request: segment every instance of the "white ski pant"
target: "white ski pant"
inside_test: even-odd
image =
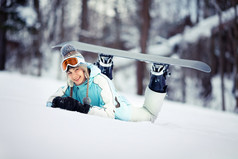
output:
[[[161,93],[155,92],[151,90],[147,87],[145,93],[145,100],[143,106],[144,107],[138,107],[132,106],[132,110],[131,121],[149,121],[154,122],[156,119],[162,107],[163,102],[166,95],[166,93]]]

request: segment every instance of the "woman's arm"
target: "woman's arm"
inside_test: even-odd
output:
[[[105,104],[102,108],[97,106],[93,106],[88,113],[88,114],[95,115],[103,117],[112,118],[114,119],[115,117],[115,109],[114,98],[113,91],[109,83],[110,82],[108,78],[107,78],[103,75],[99,75],[94,78],[94,83],[98,85],[101,89],[101,94],[100,94],[102,99]]]
[[[55,97],[60,96],[60,97],[64,96],[66,91],[68,87],[69,86],[66,86],[59,88],[52,96],[51,95],[47,101],[46,107],[47,105],[47,107],[51,107],[52,106],[52,102]]]

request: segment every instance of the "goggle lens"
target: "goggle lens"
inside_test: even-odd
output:
[[[76,66],[79,62],[78,58],[74,57],[66,59],[62,62],[62,63],[61,67],[62,65],[62,70],[65,71],[66,71],[68,65],[72,66]]]

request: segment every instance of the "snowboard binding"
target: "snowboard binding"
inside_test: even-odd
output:
[[[170,75],[170,72],[168,72],[169,66],[169,64],[157,63],[153,63],[151,70],[151,74],[149,86],[150,89],[156,92],[165,93],[167,91],[166,78],[166,77]]]
[[[113,64],[113,56],[110,55],[100,54],[99,53],[98,60],[96,63],[96,64],[103,74],[105,75],[112,80],[112,76]]]

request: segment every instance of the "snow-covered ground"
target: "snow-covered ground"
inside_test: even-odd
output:
[[[0,159],[41,159],[54,158],[61,159],[98,158],[119,159],[126,158],[145,159],[143,158],[182,159],[238,159],[238,118],[235,114],[218,112],[216,111],[173,102],[165,101],[164,105],[159,117],[154,123],[144,122],[135,123],[131,122],[126,122],[98,117],[57,109],[49,108],[45,106],[47,98],[65,83],[50,79],[27,76],[6,72],[0,72]],[[138,105],[142,105],[144,97],[124,93],[130,101]]]

